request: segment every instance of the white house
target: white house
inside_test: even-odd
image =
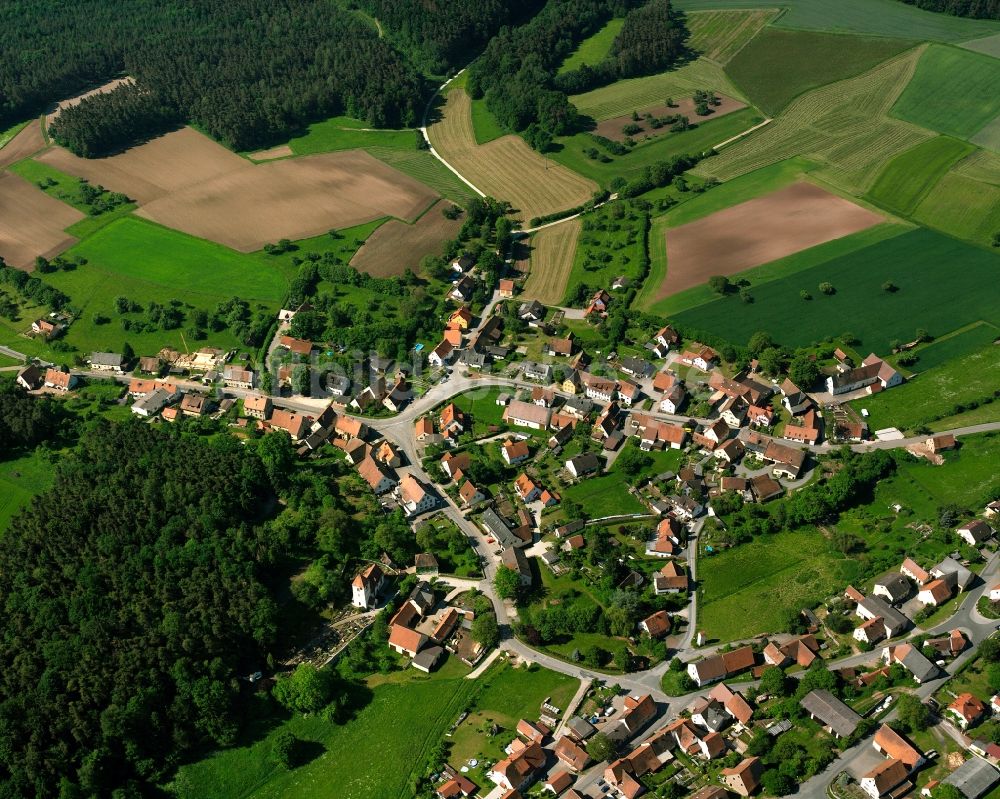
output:
[[[978,547],[993,536],[994,532],[993,528],[983,520],[975,519],[958,528],[956,532],[961,539],[971,546]]]
[[[404,512],[408,518],[432,510],[438,503],[438,498],[429,488],[411,474],[406,474],[401,481],[399,489]]]
[[[157,414],[165,407],[177,398],[177,394],[172,392],[161,385],[152,392],[144,396],[133,404],[131,408],[132,412],[139,416],[148,418]]]

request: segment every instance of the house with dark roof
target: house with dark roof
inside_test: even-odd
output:
[[[848,737],[854,732],[862,718],[857,713],[828,691],[824,689],[818,689],[811,692],[801,699],[800,704],[813,719],[819,722],[837,738]]]

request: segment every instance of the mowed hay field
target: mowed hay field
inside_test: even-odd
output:
[[[598,121],[630,114],[633,110],[662,105],[668,96],[676,99],[691,95],[698,89],[711,89],[721,94],[744,100],[743,95],[732,83],[719,65],[704,58],[700,58],[677,69],[655,75],[622,80],[588,92],[571,96],[571,100],[581,113]]]
[[[417,271],[422,257],[429,254],[438,255],[442,253],[445,243],[456,236],[462,224],[460,219],[448,220],[441,211],[452,204],[440,201],[428,209],[415,223],[408,223],[395,219],[385,222],[369,237],[350,261],[351,266],[377,277],[402,275],[407,268]]]
[[[464,89],[456,88],[448,92],[441,118],[428,127],[428,135],[437,152],[483,192],[498,199],[510,201],[522,220],[527,223],[530,219],[582,204],[598,190],[597,184],[581,177],[564,167],[536,153],[519,136],[507,135],[483,145],[477,145],[471,117],[471,101]]]
[[[754,302],[743,304],[737,296],[727,296],[677,314],[673,318],[693,329],[712,333],[735,343],[745,343],[753,331],[768,331],[785,346],[806,346],[830,336],[850,332],[860,340],[859,349],[886,353],[892,340],[910,341],[919,327],[925,329],[933,336],[940,336],[981,320],[1000,325],[1000,255],[927,229],[916,229],[852,252],[840,255],[785,277],[749,287]],[[832,282],[836,293],[827,296],[817,289],[820,283]],[[900,289],[889,294],[880,287],[889,279]],[[814,297],[806,301],[799,296],[803,289]]]
[[[539,231],[533,235],[531,242],[530,272],[524,286],[523,293],[526,298],[532,298],[548,305],[558,305],[563,301],[573,265],[582,224],[580,217]]]
[[[718,155],[703,161],[692,171],[696,174],[725,181],[797,155],[804,156],[823,165],[819,175],[849,192],[861,193],[872,183],[884,165],[896,155],[933,136],[931,132],[910,123],[890,118],[888,111],[913,74],[921,51],[916,48],[861,75],[811,91],[797,98],[769,125],[722,150]]]
[[[84,218],[84,214],[74,208],[51,197],[31,183],[16,175],[0,171],[0,254],[8,264],[23,269],[32,269],[37,256],[51,257],[61,252],[76,241],[65,233],[65,229]]]
[[[924,127],[961,138],[969,139],[1000,114],[1000,59],[951,46],[930,45],[920,59],[915,74],[892,108],[893,115]]]
[[[770,115],[776,114],[797,96],[806,91],[857,75],[914,46],[912,41],[839,34],[782,30],[771,27],[764,30],[736,55],[726,67],[726,73],[753,103]]]
[[[798,182],[767,195],[739,204],[666,232],[667,275],[654,299],[658,300],[701,284],[713,275],[731,275],[823,243],[866,229],[884,221],[881,216],[809,183]]]
[[[437,198],[437,194],[418,181],[401,173],[360,149],[253,164],[192,129],[184,128],[109,158],[87,160],[78,158],[62,148],[52,148],[37,159],[69,174],[76,175],[129,195],[140,203],[138,215],[198,237],[217,242],[242,252],[253,252],[280,238],[299,239],[315,236],[329,229],[348,227],[387,216],[413,220]]]
[[[878,177],[867,195],[869,199],[889,209],[905,214],[911,213],[921,200],[948,171],[953,165],[972,153],[974,149],[971,145],[950,137],[940,136],[923,142],[893,158]]]
[[[979,150],[957,164],[952,171],[958,174],[991,184],[1000,186],[1000,154]]]
[[[780,13],[777,8],[753,9],[716,10],[687,13],[686,21],[690,34],[687,44],[690,48],[710,60],[725,65],[755,36]]]

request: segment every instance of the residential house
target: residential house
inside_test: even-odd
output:
[[[523,502],[528,503],[538,499],[541,493],[541,488],[529,478],[523,471],[516,479],[514,486],[516,492]]]
[[[884,647],[882,654],[882,660],[888,665],[899,663],[910,672],[917,683],[921,684],[938,676],[940,672],[937,666],[922,654],[920,650],[909,644],[897,644],[899,645]]]
[[[662,346],[668,348],[672,345],[676,344],[681,340],[677,333],[671,326],[667,325],[660,329],[654,336],[654,340]]]
[[[396,468],[402,465],[402,456],[400,448],[388,440],[383,440],[374,451],[374,457],[386,466]]]
[[[574,776],[568,771],[559,769],[553,769],[546,778],[543,784],[543,788],[555,795],[561,794],[568,789],[574,780]]]
[[[956,530],[957,535],[970,546],[978,548],[984,543],[992,537],[995,531],[989,524],[979,519],[976,519],[964,524]]]
[[[989,793],[1000,780],[1000,773],[995,766],[983,759],[976,757],[971,757],[950,774],[942,780],[943,784],[950,785],[956,788],[967,799],[979,799]]]
[[[650,694],[640,695],[634,695],[625,696],[622,715],[618,720],[618,731],[613,734],[609,732],[609,737],[622,739],[633,737],[650,722],[656,714],[656,706]]]
[[[93,352],[88,360],[90,368],[95,371],[105,371],[119,374],[123,373],[123,357],[120,353],[100,352]]]
[[[547,383],[552,380],[552,369],[550,365],[525,360],[522,364],[522,374],[525,379],[540,381]]]
[[[750,646],[744,646],[728,652],[708,657],[702,660],[688,664],[688,674],[699,687],[728,677],[751,668],[755,665],[755,654]]]
[[[464,413],[453,403],[449,403],[442,410],[439,417],[439,430],[442,435],[448,438],[456,437],[465,431],[466,421]]]
[[[457,799],[457,797],[469,797],[477,792],[478,787],[462,774],[456,774],[436,789],[436,793],[439,799]]]
[[[750,490],[754,500],[758,503],[763,503],[780,496],[783,492],[783,488],[780,483],[768,476],[761,474],[750,479]]]
[[[748,402],[741,397],[729,397],[719,405],[718,410],[720,419],[726,423],[730,429],[739,429],[742,425],[747,416],[750,407]]]
[[[686,593],[690,587],[686,569],[675,561],[669,561],[653,578],[654,591],[655,595],[661,595],[681,593]]]
[[[878,764],[862,776],[859,784],[862,790],[873,799],[878,799],[889,794],[908,779],[908,769],[901,761],[894,759],[888,759]]]
[[[471,455],[467,452],[454,453],[448,452],[441,459],[440,464],[443,472],[450,478],[455,479],[458,474],[468,469],[471,462]]]
[[[812,691],[803,698],[800,703],[803,709],[809,714],[811,718],[819,722],[837,738],[847,738],[853,733],[862,719],[857,713],[824,688]]]
[[[499,296],[503,299],[509,299],[513,297],[515,292],[515,282],[511,279],[501,279],[499,282]]]
[[[301,356],[308,356],[314,347],[311,341],[304,340],[285,335],[279,337],[279,346]]]
[[[18,371],[15,383],[27,391],[33,391],[44,385],[45,381],[44,373],[34,364],[30,364]]]
[[[253,372],[233,365],[224,367],[223,374],[223,381],[227,388],[235,388],[248,390],[253,388],[254,378]]]
[[[473,296],[475,289],[475,282],[469,275],[464,275],[453,284],[451,289],[448,294],[449,298],[457,302],[468,302]]]
[[[945,579],[935,579],[923,586],[920,590],[917,596],[918,601],[927,606],[937,606],[942,604],[952,597],[953,587]]]
[[[425,442],[430,437],[435,435],[434,425],[431,418],[426,416],[420,418],[415,422],[414,431],[415,440],[419,442]]]
[[[538,430],[544,430],[548,428],[552,413],[551,409],[520,400],[512,400],[505,409],[502,418],[506,423]]]
[[[887,599],[891,604],[898,604],[907,598],[911,591],[911,585],[903,574],[898,572],[888,572],[880,577],[875,581],[872,593],[877,596],[881,596]]]
[[[678,360],[683,364],[697,368],[703,371],[707,372],[715,365],[718,360],[718,354],[710,347],[694,342],[692,342],[689,348],[680,354]]]
[[[536,386],[532,389],[531,396],[531,402],[536,405],[547,408],[551,408],[555,402],[556,394],[551,390],[540,386]]]
[[[639,398],[642,394],[640,387],[636,384],[628,380],[624,380],[617,381],[616,394],[619,401],[626,407],[631,407]]]
[[[783,476],[789,479],[797,479],[800,475],[806,459],[806,451],[781,444],[772,439],[768,443],[762,457],[772,464],[772,472],[777,476]]]
[[[470,327],[473,317],[471,313],[467,307],[463,307],[454,311],[449,317],[447,325],[453,329],[466,330]]]
[[[987,712],[987,706],[979,699],[967,691],[957,695],[947,708],[945,714],[963,730],[976,725],[984,718]]]
[[[544,320],[546,312],[545,306],[544,306],[536,300],[531,300],[522,303],[519,307],[518,314],[518,318],[529,323],[536,323]]]
[[[871,645],[876,643],[882,640],[886,637],[885,632],[886,631],[884,619],[880,616],[877,616],[864,622],[855,629],[853,633],[853,638],[861,642]]]
[[[182,398],[180,407],[180,411],[185,415],[198,417],[203,415],[208,412],[209,406],[209,398],[204,395],[196,393],[187,393]]]
[[[840,372],[827,378],[827,392],[836,395],[850,392],[876,384],[883,390],[903,383],[903,376],[879,357],[872,353],[863,361],[861,366]]]
[[[630,357],[626,357],[620,360],[619,367],[621,371],[631,376],[642,379],[647,377],[653,373],[653,366],[647,361],[640,358]]]
[[[734,691],[724,683],[718,683],[709,693],[709,698],[721,703],[724,710],[740,728],[748,728],[753,717],[754,709],[746,699],[738,691]]]
[[[367,426],[361,420],[345,416],[337,416],[334,427],[334,433],[339,439],[349,440],[353,438],[364,439],[368,432]]]
[[[617,390],[617,382],[585,372],[580,375],[585,396],[592,400],[604,403],[609,403],[616,398]]]
[[[923,754],[908,740],[902,735],[894,730],[887,724],[883,724],[873,737],[873,748],[888,759],[899,760],[911,771],[923,765],[925,761]]]
[[[428,362],[433,366],[442,367],[450,361],[454,350],[454,345],[446,339],[443,339],[428,356]]]
[[[513,546],[504,549],[500,557],[502,565],[509,569],[518,573],[520,580],[522,586],[530,586],[532,582],[532,575],[529,563],[521,547]]]
[[[720,779],[729,789],[742,796],[747,797],[754,793],[760,785],[760,780],[763,769],[760,759],[756,757],[749,757],[744,759],[737,765],[731,768],[724,768],[720,773]]]
[[[480,521],[485,531],[490,535],[495,538],[502,549],[524,546],[527,542],[522,540],[517,536],[504,519],[499,516],[492,508],[487,508],[483,514]]]
[[[369,455],[361,461],[358,467],[358,473],[369,485],[375,494],[382,494],[392,489],[397,484],[392,472]]]
[[[931,575],[936,578],[944,578],[949,581],[954,581],[954,584],[960,592],[965,590],[974,582],[976,575],[969,569],[950,557],[946,557],[941,562],[931,569]]]
[[[516,465],[526,460],[530,457],[530,451],[526,440],[506,439],[501,447],[501,456],[508,465]]]
[[[565,462],[565,469],[575,478],[580,478],[598,472],[600,468],[600,461],[594,453],[587,452],[570,459]]]
[[[407,383],[404,376],[401,373],[397,378],[395,383],[383,399],[382,403],[384,407],[392,412],[397,413],[403,408],[410,398],[410,394]]]
[[[785,408],[791,415],[796,416],[801,414],[813,407],[812,400],[790,380],[786,378],[779,387],[783,396],[782,403]]]
[[[61,325],[55,323],[48,319],[41,318],[34,321],[31,326],[32,332],[45,338],[49,338],[56,334],[61,329]]]
[[[563,338],[549,338],[547,342],[545,352],[551,357],[559,356],[568,357],[572,355],[574,350],[574,341],[571,334]]]
[[[670,616],[666,611],[662,610],[655,612],[639,622],[639,628],[645,633],[654,639],[663,637],[669,633],[672,625]]]
[[[675,414],[679,413],[687,398],[687,393],[683,385],[679,383],[675,383],[661,395],[659,402],[659,408],[662,413]]]
[[[72,373],[64,372],[58,369],[48,368],[45,373],[44,380],[44,386],[62,392],[70,391],[76,384],[78,379]]]
[[[933,453],[938,453],[944,451],[953,450],[957,448],[958,442],[953,434],[943,434],[932,436],[927,439],[926,445],[929,451]]]
[[[283,430],[290,435],[293,440],[300,440],[308,433],[310,426],[310,421],[307,417],[289,410],[281,409],[274,409],[271,415],[269,422],[272,429],[278,429]]]
[[[855,611],[857,616],[866,620],[871,620],[879,617],[883,619],[885,638],[891,638],[898,635],[910,626],[910,620],[900,612],[880,598],[873,596],[866,597],[862,596],[861,600],[857,602]]]
[[[406,473],[400,483],[399,488],[400,499],[405,515],[409,518],[426,512],[436,507],[439,502],[438,498],[428,486],[411,474]]]
[[[177,394],[170,391],[164,388],[160,387],[140,399],[132,405],[131,409],[133,413],[142,417],[151,417],[156,415],[165,407],[176,399]]]
[[[904,575],[913,580],[919,585],[923,585],[931,580],[930,574],[908,556],[901,565],[900,572]]]
[[[271,413],[272,407],[271,398],[261,395],[252,395],[243,398],[243,408],[244,414],[248,417],[263,421],[267,419]]]
[[[400,654],[404,654],[412,658],[416,657],[427,640],[427,636],[415,630],[400,624],[391,624],[390,635],[388,641],[389,647]]]
[[[558,760],[574,772],[580,772],[586,767],[590,760],[589,754],[578,742],[568,735],[564,735],[555,743],[554,752]]]
[[[362,572],[355,576],[352,582],[352,605],[366,610],[372,608],[384,583],[385,576],[378,564],[371,564]]]
[[[600,317],[606,316],[607,308],[611,300],[611,296],[606,290],[600,289],[592,297],[584,313],[584,318],[589,318],[593,315]]]

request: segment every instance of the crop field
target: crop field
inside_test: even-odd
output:
[[[1000,59],[958,48],[940,45],[930,45],[922,56],[913,77],[892,108],[893,115],[918,125],[947,134],[966,139],[972,137],[1000,114],[1000,93],[996,90],[1000,82]]]
[[[680,97],[691,94],[698,89],[711,89],[721,94],[740,99],[744,98],[727,76],[721,66],[702,57],[677,69],[655,75],[623,80],[588,92],[570,97],[581,113],[598,121],[629,114],[634,110],[663,104],[667,97]]]
[[[606,58],[609,54],[614,40],[623,27],[624,21],[623,17],[611,20],[599,31],[581,42],[575,51],[564,62],[558,71],[562,73],[577,69],[584,65],[595,66]]]
[[[860,74],[913,46],[911,41],[838,34],[786,30],[769,27],[752,40],[726,67],[726,73],[751,101],[770,115],[776,114],[797,96],[809,90]]]
[[[24,269],[32,269],[37,256],[51,257],[61,252],[74,243],[75,239],[64,232],[66,228],[83,219],[84,215],[78,210],[50,196],[20,176],[0,171],[0,254],[10,265]]]
[[[428,128],[428,135],[436,150],[483,192],[496,198],[510,201],[523,221],[579,205],[591,197],[597,189],[597,185],[535,152],[518,136],[508,135],[484,145],[477,145],[471,118],[471,101],[464,89],[458,88],[448,92],[441,118]]]
[[[602,153],[604,148],[597,144],[589,133],[579,133],[569,137],[558,137],[557,142],[563,147],[549,156],[580,174],[606,186],[615,177],[622,177],[627,180],[641,175],[646,167],[657,162],[668,160],[677,155],[704,152],[763,121],[763,117],[754,109],[746,108],[718,118],[713,116],[697,122],[695,126],[683,132],[670,133],[637,143],[626,155],[614,156],[603,153],[608,159],[607,163],[587,156],[587,151],[595,149]]]
[[[920,202],[952,166],[974,151],[972,146],[953,138],[940,136],[921,143],[893,158],[878,177],[867,195],[869,199],[880,205],[903,214],[912,213]]]
[[[910,369],[919,373],[941,366],[956,358],[969,355],[1000,338],[1000,328],[988,323],[977,323],[963,330],[921,346],[912,352],[919,358],[916,364]]]
[[[699,164],[693,171],[697,174],[727,180],[799,154],[823,164],[822,176],[852,193],[860,193],[871,183],[884,165],[896,155],[933,136],[930,132],[909,123],[888,117],[888,111],[913,74],[920,52],[917,48],[887,62],[864,74],[816,89],[798,97],[771,124],[723,150],[720,154]]]
[[[698,559],[699,595],[698,627],[705,630],[709,639],[724,641],[744,639],[761,633],[783,632],[789,612],[813,605],[850,582],[856,570],[856,564],[831,550],[819,531],[810,529],[780,532]]]
[[[45,145],[40,122],[33,120],[27,123],[16,125],[2,134],[2,138],[6,139],[0,147],[0,168],[6,167],[32,155],[42,149]]]
[[[370,689],[370,698],[357,708],[349,724],[333,724],[316,714],[261,724],[255,739],[236,747],[222,750],[198,762],[181,768],[171,788],[179,799],[193,799],[210,796],[221,799],[316,799],[333,795],[347,799],[396,799],[406,794],[411,770],[424,762],[429,746],[434,745],[463,709],[477,683],[457,677],[417,677],[415,671],[409,671],[399,679]],[[311,760],[290,771],[277,765],[270,753],[278,730],[288,730],[316,753]],[[387,768],[385,764],[398,764],[401,768]]]
[[[686,21],[690,34],[688,46],[709,60],[725,65],[751,40],[778,15],[779,10],[775,8],[740,10],[720,10],[693,12],[686,15]]]
[[[739,204],[666,232],[667,274],[654,299],[659,300],[706,282],[713,275],[731,275],[876,225],[883,217],[809,183],[798,182],[774,192]]]
[[[378,277],[402,275],[408,267],[417,273],[421,258],[426,255],[441,255],[445,243],[456,236],[462,224],[460,219],[451,220],[446,218],[441,211],[451,205],[440,200],[425,212],[415,223],[408,223],[393,219],[382,224],[367,240],[350,261],[351,266]]]
[[[854,408],[866,408],[869,413],[869,426],[873,429],[894,426],[904,430],[911,430],[919,426],[967,411],[971,403],[981,403],[992,396],[997,387],[995,377],[1000,369],[1000,346],[990,344],[963,356],[957,357],[917,375],[903,385],[853,402]],[[992,402],[991,407],[996,408],[998,403]]]
[[[1000,186],[1000,154],[993,153],[985,150],[978,150],[960,162],[952,169],[953,173],[994,185]]]
[[[529,275],[524,286],[523,293],[526,298],[533,298],[547,305],[558,305],[565,295],[567,286],[572,269],[582,224],[581,220],[577,218],[542,230],[533,235],[531,241],[532,248]]]
[[[1000,32],[1000,22],[965,18],[922,10],[895,0],[838,0],[834,3],[824,0],[795,0],[774,23],[777,27],[795,29],[854,33],[932,41],[956,42],[989,36]],[[678,0],[675,6],[686,11],[760,7],[763,3],[759,0]]]
[[[1000,186],[981,182],[965,176],[952,172],[945,175],[927,194],[914,213],[914,218],[920,222],[968,240],[983,244],[990,244],[995,233],[1000,231]]]
[[[785,346],[804,346],[848,331],[860,340],[859,349],[886,353],[892,340],[910,341],[919,327],[937,337],[979,320],[1000,324],[1000,284],[995,279],[1000,260],[999,255],[926,229],[917,229],[819,264],[808,269],[750,288],[753,303],[742,303],[738,297],[728,296],[676,315],[677,321],[742,344],[752,331],[768,331]],[[831,296],[819,292],[818,285],[830,281],[836,290]],[[948,280],[941,280],[943,265],[962,263],[962,269],[948,269]],[[900,289],[890,294],[880,287],[889,279]],[[812,299],[802,299],[800,291],[808,291]]]

